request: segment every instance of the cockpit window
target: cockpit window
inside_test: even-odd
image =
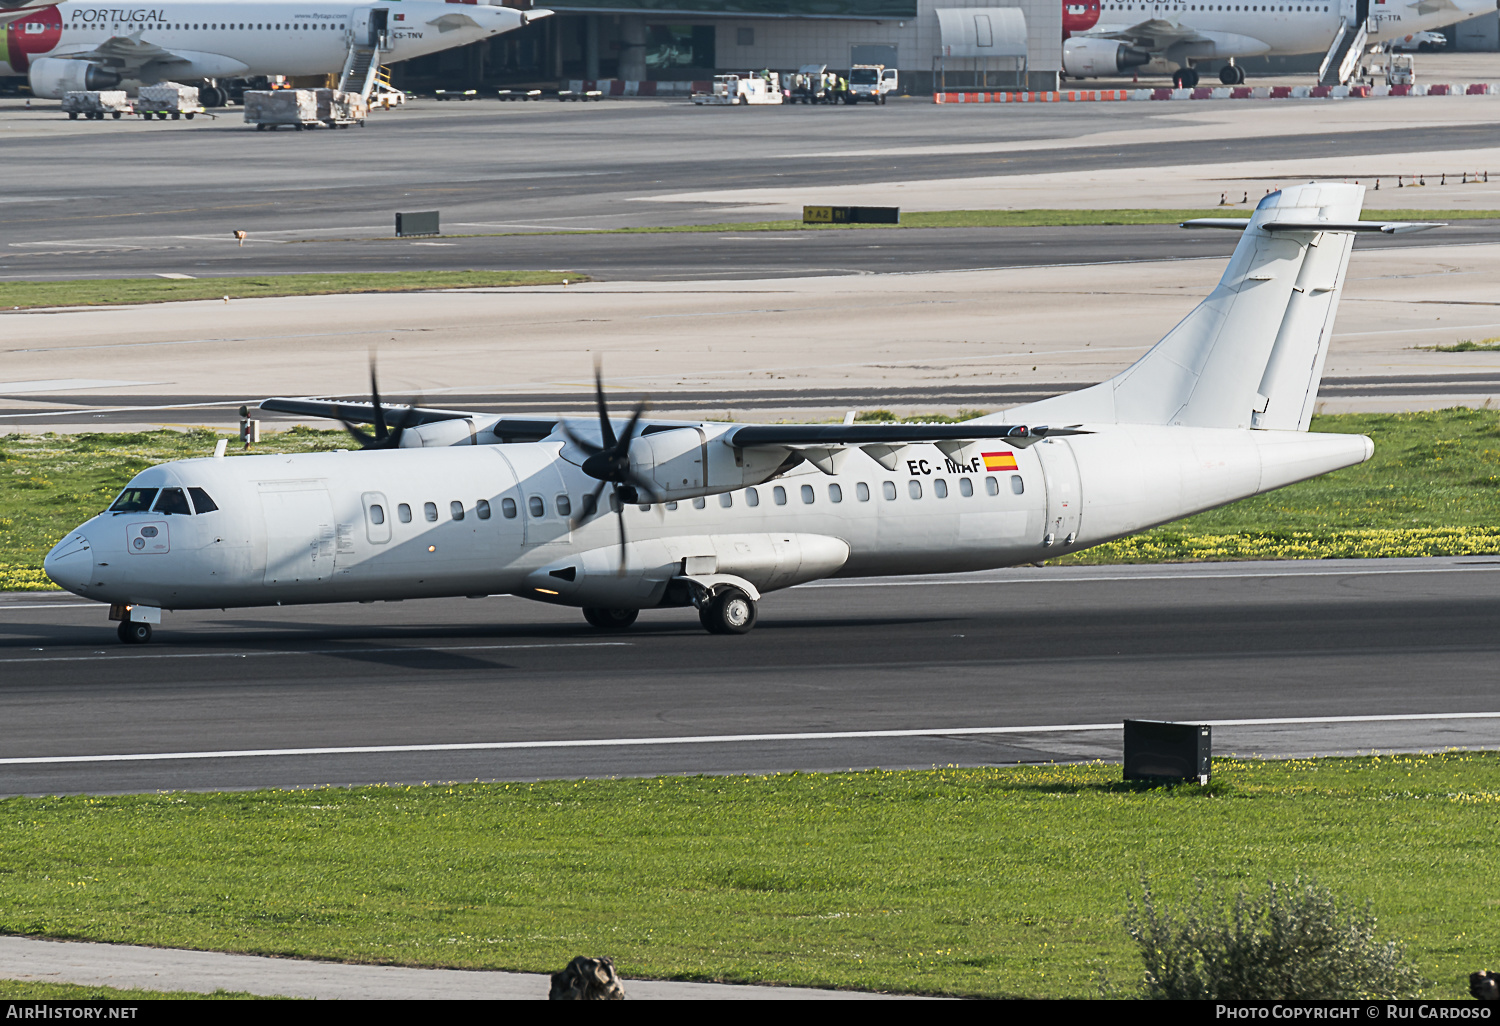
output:
[[[110,508],[110,512],[120,513],[127,512],[143,512],[148,511],[159,489],[151,488],[125,488]]]
[[[171,514],[192,515],[186,495],[181,488],[166,488],[161,490],[160,496],[154,506],[153,512],[165,514]]]
[[[219,507],[203,488],[192,487],[188,489],[196,514],[202,514],[219,510]]]

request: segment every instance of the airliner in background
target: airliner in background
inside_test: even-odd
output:
[[[424,0],[406,0],[386,7],[314,0],[238,0],[232,3],[161,1],[148,5],[123,6],[66,0],[60,3],[0,10],[0,76],[27,74],[34,96],[57,99],[70,90],[132,88],[161,81],[204,82],[205,105],[222,105],[225,99],[215,80],[266,75],[311,76],[341,72],[362,48],[381,63],[401,61],[476,42],[516,29],[553,13],[546,10],[520,11],[483,2],[461,4]]]
[[[1361,40],[1351,31],[1345,37],[1352,47],[1389,42],[1412,33],[1461,22],[1496,10],[1498,0],[1320,0],[1314,3],[1199,3],[1084,0],[1064,3],[1064,73],[1073,79],[1135,73],[1171,73],[1175,85],[1189,89],[1199,83],[1198,63],[1220,63],[1219,78],[1223,84],[1242,84],[1245,76],[1235,59],[1256,56],[1286,56],[1328,52],[1347,26],[1368,24],[1368,34]]]

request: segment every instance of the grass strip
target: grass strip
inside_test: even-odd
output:
[[[1181,902],[1200,878],[1214,889],[1261,889],[1268,878],[1312,877],[1358,908],[1372,899],[1385,936],[1404,940],[1433,997],[1462,998],[1469,973],[1488,964],[1500,942],[1500,920],[1475,903],[1474,883],[1493,877],[1493,821],[1500,804],[1500,753],[1273,761],[1217,759],[1209,787],[1146,788],[1121,782],[1119,766],[1085,765],[275,791],[13,799],[0,802],[0,845],[6,884],[0,892],[0,931],[17,934],[405,965],[555,972],[577,953],[613,956],[622,975],[992,996],[1072,997],[1096,994],[1100,973],[1129,993],[1141,966],[1121,924],[1127,897],[1147,874],[1160,901]]]
[[[1421,346],[1416,348],[1429,351],[1449,353],[1484,352],[1495,352],[1500,351],[1500,337],[1490,337],[1477,342],[1470,339],[1465,339],[1450,345]]]
[[[549,285],[588,280],[587,276],[569,272],[537,271],[430,271],[332,274],[299,274],[193,279],[87,279],[60,281],[0,283],[0,309],[157,303],[195,300],[240,299],[358,293],[421,291],[440,289]]]
[[[0,979],[0,1001],[48,1000],[53,1001],[107,1001],[210,1000],[254,1000],[267,999],[253,993],[218,990],[208,993],[200,993],[181,991],[160,991],[47,982],[17,981]]]

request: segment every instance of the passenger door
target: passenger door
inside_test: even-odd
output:
[[[1047,439],[1034,446],[1042,467],[1046,492],[1047,521],[1042,541],[1045,546],[1070,544],[1076,539],[1081,523],[1081,483],[1077,462],[1071,447],[1065,439]]]

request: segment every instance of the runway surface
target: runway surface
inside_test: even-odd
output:
[[[706,635],[690,610],[648,611],[628,633],[598,635],[572,610],[507,598],[169,614],[150,647],[120,647],[101,607],[58,595],[8,595],[0,604],[0,794],[238,788],[386,782],[978,765],[1119,757],[1121,718],[1215,721],[1215,752],[1278,755],[1500,745],[1500,702],[1494,669],[1500,642],[1500,558],[1022,569],[957,577],[828,582],[767,596],[756,631],[737,639]]]
[[[1041,105],[1044,109],[944,111],[913,99],[882,108],[711,111],[676,101],[585,105],[417,104],[351,132],[248,134],[233,111],[214,123],[75,123],[42,111],[0,110],[8,173],[27,184],[24,202],[0,203],[0,280],[186,273],[194,276],[415,268],[562,268],[607,278],[678,279],[928,269],[1101,260],[1228,252],[1232,239],[1189,238],[1161,227],[1132,232],[1013,230],[1007,233],[804,233],[791,237],[565,236],[572,229],[756,220],[743,209],[725,215],[721,203],[676,198],[703,189],[805,188],[810,204],[847,185],[1162,166],[1180,161],[1289,160],[1471,150],[1494,144],[1487,107],[1448,108],[1444,118],[1403,119],[1397,131],[1353,131],[1362,122],[1300,123],[1323,116],[1316,100],[1298,107],[1295,118],[1261,118],[1269,101],[1238,104],[1232,112],[1164,111],[1154,104]],[[396,210],[440,209],[448,235],[562,231],[530,237],[390,241]],[[1221,186],[1176,192],[1159,206],[1212,207]],[[155,187],[162,167],[183,168],[167,188]],[[230,242],[237,228],[250,232],[245,247]],[[1213,123],[1224,112],[1249,127]],[[994,252],[976,265],[973,253]]]
[[[821,411],[843,407],[859,410],[887,407],[923,406],[999,410],[1085,387],[1080,382],[1046,382],[1009,384],[998,382],[980,385],[948,384],[934,387],[759,389],[732,393],[684,389],[641,396],[622,391],[611,401],[625,409],[641,398],[650,398],[655,416],[720,418],[727,408],[754,416],[756,411]],[[51,393],[6,395],[0,385],[0,428],[40,428],[87,419],[91,431],[136,426],[145,420],[158,424],[209,425],[225,430],[237,430],[239,406],[248,404],[252,407],[264,397],[225,395],[196,396]],[[1360,401],[1446,397],[1458,400],[1500,393],[1500,373],[1476,373],[1325,377],[1319,388],[1319,398]],[[535,392],[447,394],[424,401],[430,407],[513,417],[592,416],[595,400],[591,391]],[[287,414],[257,410],[254,415],[269,428],[281,429],[296,423],[321,423]],[[369,401],[366,394],[335,397],[352,401]]]

